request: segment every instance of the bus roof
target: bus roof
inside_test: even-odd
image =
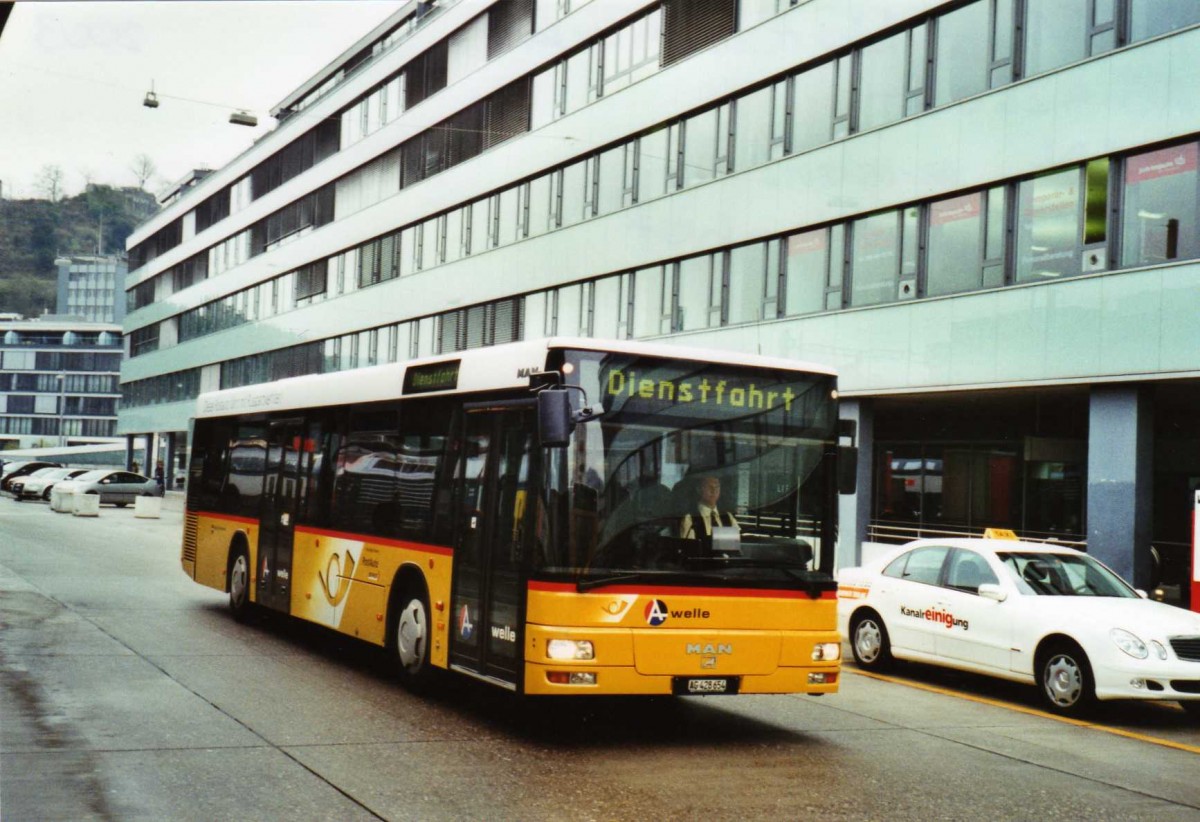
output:
[[[324,374],[308,375],[200,394],[197,400],[195,417],[200,418],[259,413],[337,404],[360,404],[399,398],[407,371],[443,363],[459,362],[457,386],[449,390],[421,392],[421,396],[528,387],[530,373],[544,369],[549,350],[566,349],[621,353],[690,361],[779,369],[835,376],[831,368],[806,362],[712,349],[691,348],[672,344],[557,337],[510,343],[420,358],[413,360]]]

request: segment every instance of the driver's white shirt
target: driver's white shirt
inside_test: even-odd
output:
[[[701,529],[705,536],[711,535],[711,527],[714,517],[721,523],[726,517],[733,527],[739,527],[736,519],[730,514],[721,515],[718,509],[700,503],[698,508],[701,519]],[[679,534],[681,538],[697,538],[701,535],[694,531],[693,516],[687,513],[681,520]]]

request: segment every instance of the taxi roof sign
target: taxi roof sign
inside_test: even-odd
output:
[[[984,538],[989,539],[1012,540],[1018,540],[1017,535],[1011,529],[993,528],[987,528],[984,533]]]

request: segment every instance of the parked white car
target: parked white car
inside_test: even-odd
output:
[[[865,566],[843,569],[839,574],[838,625],[850,642],[856,662],[866,670],[884,669],[895,659],[919,661],[1037,685],[1044,703],[1054,712],[1071,715],[1083,712],[1097,699],[1177,700],[1191,715],[1200,717],[1200,614],[1149,600],[1096,559],[1074,549],[1005,539],[925,539],[902,545]]]
[[[74,479],[62,481],[57,486],[59,494],[99,494],[101,503],[111,503],[120,508],[133,503],[138,496],[162,496],[163,490],[154,479],[142,475],[120,470],[95,470],[80,475]]]
[[[14,498],[19,501],[25,499],[40,499],[49,500],[52,488],[59,482],[77,477],[87,472],[87,469],[73,468],[52,468],[37,472],[27,477],[14,480],[10,486]]]

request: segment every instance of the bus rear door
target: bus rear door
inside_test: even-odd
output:
[[[515,689],[523,666],[523,589],[520,572],[521,548],[525,541],[528,483],[534,436],[532,409],[475,409],[466,407],[455,489],[457,522],[452,603],[453,607],[450,653],[451,667]]]

